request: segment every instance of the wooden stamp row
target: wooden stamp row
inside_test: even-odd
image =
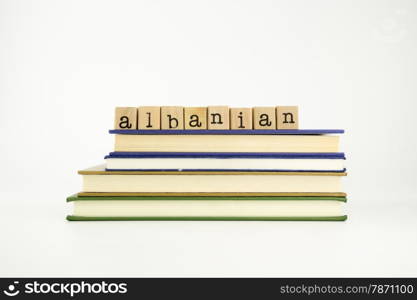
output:
[[[230,108],[226,106],[192,107],[168,106],[142,106],[140,107],[117,107],[115,111],[115,129],[134,130],[197,130],[245,130],[252,129],[256,130],[263,129],[298,129],[299,125],[298,114],[298,106],[292,106],[263,107],[243,108]]]

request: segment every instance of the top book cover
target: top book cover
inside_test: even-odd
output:
[[[343,130],[331,130],[327,129],[315,130],[300,130],[299,125],[298,106],[292,106],[260,107],[246,108],[231,108],[225,106],[192,107],[170,106],[142,106],[140,107],[117,107],[115,110],[115,116],[114,129],[109,133],[122,134],[328,134],[343,133]]]

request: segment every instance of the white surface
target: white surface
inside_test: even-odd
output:
[[[413,1],[105,1],[0,1],[0,156],[2,160],[0,207],[0,276],[342,276],[417,276],[417,233],[416,130],[417,62],[417,3]],[[349,220],[344,223],[192,222],[67,223],[64,219],[70,207],[64,202],[66,196],[80,190],[81,182],[75,171],[102,162],[104,155],[112,150],[113,139],[105,132],[112,126],[114,106],[153,105],[197,106],[227,104],[231,106],[300,105],[301,128],[344,128],[348,131],[342,138],[349,174],[344,186],[349,195]]]
[[[370,207],[351,204],[350,217],[346,222],[117,222],[63,222],[66,211],[62,204],[62,197],[58,194],[49,198],[56,203],[39,208],[31,205],[22,214],[20,205],[12,202],[1,210],[0,226],[2,235],[1,263],[0,276],[285,276],[416,276],[417,265],[415,255],[417,248],[416,236],[417,220],[415,213],[417,207],[403,204]]]

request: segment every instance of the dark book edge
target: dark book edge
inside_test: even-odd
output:
[[[221,159],[233,159],[237,158],[240,159],[244,158],[261,159],[333,159],[341,159],[345,160],[345,154],[342,152],[324,153],[316,152],[304,153],[278,152],[274,153],[260,152],[122,152],[118,151],[116,152],[111,152],[103,158],[105,159],[112,158],[185,158],[194,158]]]
[[[284,200],[288,201],[338,201],[345,202],[347,201],[346,197],[324,196],[105,196],[107,197],[99,196],[79,196],[76,194],[69,196],[66,200],[67,202],[80,201],[104,201],[119,200],[132,201],[155,200],[155,201],[162,200],[206,200],[220,201],[227,200],[240,200],[249,201],[253,200],[284,201]]]
[[[229,175],[292,175],[315,176],[347,176],[347,172],[327,172],[305,171],[301,172],[295,171],[291,171],[281,172],[265,170],[263,171],[216,171],[212,170],[208,171],[195,171],[197,170],[189,171],[132,171],[128,170],[116,171],[106,171],[104,167],[102,170],[79,170],[78,173],[80,175]]]
[[[267,196],[276,197],[347,197],[346,193],[342,192],[80,192],[75,195],[82,197],[136,197],[149,196],[153,197],[156,196],[160,196],[164,197],[169,196],[178,197],[176,196],[184,197],[199,196],[232,197],[236,197],[259,196],[263,197]]]
[[[347,215],[340,216],[320,217],[257,217],[191,217],[127,217],[87,217],[79,216],[69,215],[65,218],[69,221],[344,221],[347,219]]]
[[[111,169],[105,168],[105,171],[112,172],[121,172],[125,171],[130,172],[128,171],[137,172],[278,172],[282,173],[289,172],[313,172],[334,173],[342,173],[346,172],[346,168],[339,170],[299,170],[297,169],[293,170],[289,169]]]

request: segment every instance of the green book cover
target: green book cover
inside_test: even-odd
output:
[[[309,217],[183,217],[179,216],[173,217],[89,217],[67,215],[67,221],[345,221],[348,217],[345,215],[341,216]]]
[[[296,201],[311,200],[338,201],[346,202],[347,200],[345,196],[193,196],[127,196],[81,196],[75,194],[66,198],[67,202],[78,201],[95,201],[118,200],[133,200],[137,201],[144,200],[207,200],[275,200],[273,201],[282,200],[298,200]]]

